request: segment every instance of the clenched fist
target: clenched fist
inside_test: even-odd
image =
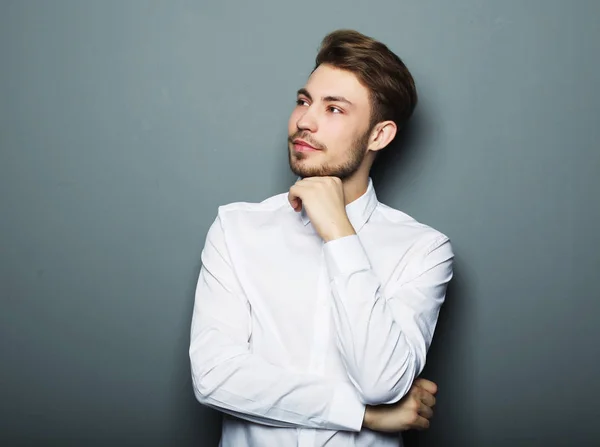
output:
[[[298,181],[290,188],[288,199],[293,209],[299,212],[304,208],[314,227],[317,232],[325,242],[351,235],[356,234],[346,214],[344,193],[341,179],[334,177],[310,177]]]
[[[374,431],[387,432],[399,432],[413,429],[420,430],[429,428],[430,423],[429,419],[433,416],[433,407],[436,401],[434,395],[437,391],[437,384],[428,380],[420,378],[416,379],[407,395],[397,403],[392,405],[367,406],[364,419],[363,426]]]

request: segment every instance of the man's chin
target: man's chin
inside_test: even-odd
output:
[[[291,171],[297,176],[302,178],[319,177],[330,175],[327,172],[317,167],[310,169],[308,169],[305,167],[300,168],[296,167],[291,167]]]

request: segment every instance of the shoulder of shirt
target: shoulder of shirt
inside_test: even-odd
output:
[[[287,205],[291,211],[292,209],[287,200],[288,193],[286,192],[271,196],[259,202],[234,202],[222,205],[218,207],[218,212],[219,216],[232,213],[241,212],[257,212],[264,211],[262,212],[276,211],[280,209],[284,209]]]
[[[430,245],[432,248],[450,241],[450,237],[439,230],[419,221],[415,218],[407,213],[380,202],[379,202],[374,214],[376,215],[371,218],[372,223],[379,223],[384,224],[393,231],[395,230],[399,233],[406,233],[407,230],[417,235],[419,239]]]

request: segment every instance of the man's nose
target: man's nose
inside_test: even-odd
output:
[[[307,107],[303,114],[298,118],[296,125],[299,130],[306,130],[312,132],[316,132],[318,127],[317,123],[317,119],[314,112],[311,107]]]

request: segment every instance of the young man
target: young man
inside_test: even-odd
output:
[[[220,207],[207,236],[196,293],[191,332],[190,356],[195,395],[200,402],[224,413],[221,447],[313,446],[400,446],[399,430],[427,427],[434,403],[435,383],[417,378],[423,368],[452,270],[453,253],[447,236],[378,201],[369,174],[377,152],[388,146],[413,112],[417,99],[413,79],[401,60],[383,44],[354,31],[342,30],[326,35],[316,60],[316,65],[305,86],[298,91],[297,104],[289,120],[289,164],[299,179],[288,191],[258,203],[235,203]]]

